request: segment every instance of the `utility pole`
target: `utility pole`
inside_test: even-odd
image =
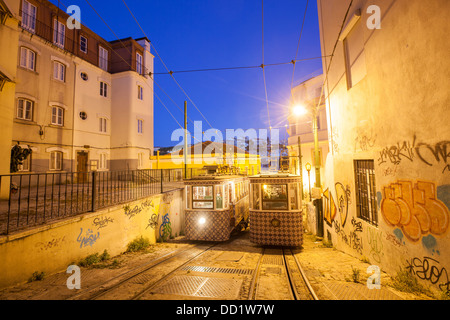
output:
[[[301,194],[302,200],[304,196],[303,191],[303,182],[302,165],[302,155],[301,146],[301,142],[300,133],[298,136],[298,145],[299,153],[298,151],[299,163],[299,173],[301,180]]]
[[[298,150],[299,166],[299,174],[301,178],[302,176],[302,158],[301,143],[301,139],[299,134],[298,136],[298,148],[299,152]]]
[[[316,176],[315,183],[315,187],[321,188],[320,165],[319,142],[318,141],[318,121],[317,112],[318,112],[315,108],[313,111],[313,125],[314,143],[314,147],[315,167],[315,178]]]
[[[187,101],[184,101],[184,142],[184,176],[186,180],[187,178],[187,151],[188,153],[187,146],[188,146],[187,141]]]

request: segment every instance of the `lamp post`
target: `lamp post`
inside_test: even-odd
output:
[[[309,191],[309,198],[310,196],[309,200],[311,201],[312,196],[311,195],[311,191],[310,176],[311,165],[309,162],[305,164],[305,167],[307,171],[308,175]]]
[[[318,107],[313,106],[309,107],[300,105],[293,107],[292,112],[294,116],[298,117],[305,114],[310,113],[312,117],[313,127],[312,125],[314,140],[314,151],[315,183],[315,188],[321,188],[320,167],[319,147],[318,134]],[[314,206],[316,207],[317,236],[323,237],[323,221],[322,200],[317,198],[314,202]],[[311,192],[310,190],[310,201],[311,199]],[[309,177],[309,170],[308,175]]]
[[[314,163],[316,180],[315,178],[315,187],[321,187],[320,168],[319,146],[318,135],[318,112],[317,108],[313,106],[311,109],[311,111],[313,126],[312,125],[314,140],[314,154],[315,161]],[[297,105],[292,108],[292,112],[294,116],[299,117],[308,113],[308,108],[302,105]]]

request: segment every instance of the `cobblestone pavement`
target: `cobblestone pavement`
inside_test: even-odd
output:
[[[322,241],[317,241],[315,236],[305,234],[303,248],[294,251],[319,299],[324,300],[421,300],[432,299],[424,295],[416,295],[409,293],[400,292],[391,287],[392,279],[388,274],[381,272],[381,288],[370,290],[367,286],[367,278],[371,275],[366,272],[369,264],[340,251],[323,245]],[[83,287],[88,288],[104,282],[109,279],[164,255],[175,249],[192,246],[192,242],[185,241],[181,236],[166,243],[159,243],[152,246],[149,251],[138,253],[128,253],[113,257],[101,267],[94,268],[90,267],[81,269]],[[21,284],[0,290],[0,300],[61,300],[69,298],[75,294],[74,290],[69,290],[66,285],[66,281],[69,275],[63,271],[57,274],[45,276],[44,280]],[[239,240],[250,244],[248,233],[244,233]],[[359,281],[355,282],[353,278],[354,270],[359,270]],[[255,264],[246,267],[253,269]],[[253,249],[259,249],[253,245]]]
[[[312,235],[305,234],[303,248],[297,253],[297,257],[301,263],[304,270],[310,282],[320,299],[329,300],[428,300],[432,298],[422,294],[416,294],[401,292],[392,288],[393,278],[385,272],[381,271],[380,284],[380,289],[369,289],[367,285],[367,279],[374,273],[367,273],[367,268],[371,265],[334,248],[324,246],[322,242]],[[354,281],[354,274],[358,274],[358,282]]]

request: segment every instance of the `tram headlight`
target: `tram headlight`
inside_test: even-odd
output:
[[[198,220],[199,224],[200,225],[204,225],[206,223],[206,219],[203,217],[202,217]]]

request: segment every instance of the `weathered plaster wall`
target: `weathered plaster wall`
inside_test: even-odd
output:
[[[325,176],[324,204],[328,206],[325,227],[337,248],[361,258],[367,258],[372,263],[393,274],[402,269],[407,269],[425,284],[445,290],[450,289],[448,270],[450,270],[450,234],[449,230],[450,212],[450,123],[449,105],[450,69],[447,57],[450,47],[450,43],[445,40],[449,31],[447,13],[450,9],[450,1],[431,1],[381,0],[376,2],[368,1],[355,1],[349,12],[349,18],[359,7],[362,13],[359,25],[363,29],[366,76],[349,90],[346,83],[343,42],[338,42],[329,75],[327,90],[330,95],[327,107],[332,155],[326,166],[333,166],[333,174]],[[353,160],[370,159],[374,160],[378,226],[358,218],[356,213],[355,180]],[[348,4],[340,1],[324,1],[318,0],[323,55],[330,55]],[[378,5],[381,10],[381,29],[370,30],[365,24],[370,15],[365,9],[372,4]],[[324,69],[330,62],[328,58],[324,60]]]
[[[97,212],[79,216],[24,232],[7,236],[0,238],[0,288],[26,281],[36,271],[50,274],[64,270],[72,263],[80,260],[91,254],[101,253],[106,249],[112,257],[125,251],[129,242],[140,236],[146,237],[154,244],[158,238],[179,234],[184,228],[184,220],[182,212],[183,204],[183,190],[177,190],[124,204],[112,207]]]

